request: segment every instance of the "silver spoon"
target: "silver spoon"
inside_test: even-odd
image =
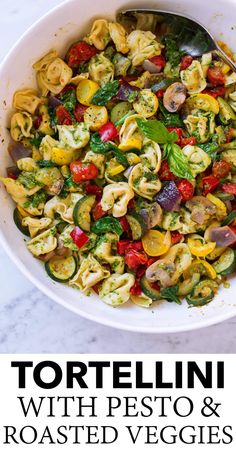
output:
[[[225,53],[218,45],[213,37],[205,27],[190,17],[181,15],[181,14],[168,11],[149,9],[129,9],[118,12],[117,16],[117,20],[125,25],[129,24],[134,28],[144,30],[148,30],[158,33],[158,28],[163,27],[163,23],[167,27],[168,33],[172,33],[175,37],[178,48],[193,57],[200,57],[203,53],[213,52],[225,62],[229,65],[232,70],[236,72],[236,65]]]

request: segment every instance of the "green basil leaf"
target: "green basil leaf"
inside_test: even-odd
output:
[[[117,146],[112,143],[108,141],[103,143],[98,132],[96,132],[96,133],[92,135],[90,142],[90,147],[95,153],[106,154],[110,152],[113,152],[115,157],[119,163],[123,165],[124,167],[128,167],[129,165],[128,161],[126,157],[123,153]]]
[[[119,235],[119,236],[123,234],[123,229],[118,219],[115,218],[110,216],[106,216],[98,220],[93,224],[92,228],[92,232],[93,232],[98,235],[103,234],[109,232],[113,232]]]
[[[164,106],[162,101],[160,99],[159,101],[159,112],[161,116],[161,120],[166,127],[184,127],[184,124],[178,113],[170,113]]]
[[[173,145],[164,145],[164,157],[167,158],[171,172],[175,174],[177,176],[181,178],[189,179],[190,180],[194,178],[191,171],[187,157],[184,154],[179,146],[175,144],[171,144]]]
[[[60,96],[60,99],[64,107],[69,113],[73,114],[74,112],[75,106],[77,102],[76,92],[75,89],[73,89],[71,90],[66,92]]]
[[[169,302],[176,302],[177,304],[181,304],[181,302],[178,296],[178,289],[179,289],[178,285],[174,286],[165,288],[162,288],[160,292],[161,292],[161,297]]]
[[[178,135],[174,131],[170,133],[166,128],[162,122],[155,120],[150,120],[146,121],[141,119],[137,119],[136,121],[138,126],[144,135],[148,138],[160,144],[173,143],[178,140]]]
[[[115,80],[115,81],[107,83],[100,89],[96,92],[92,99],[92,103],[96,105],[101,106],[105,105],[111,98],[117,94],[119,88],[119,84],[118,80]]]

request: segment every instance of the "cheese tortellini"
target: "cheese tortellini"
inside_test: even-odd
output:
[[[58,57],[56,51],[51,51],[45,56],[34,64],[33,67],[37,72],[36,76],[38,85],[41,92],[42,96],[46,96],[50,90],[55,95],[60,93],[63,88],[69,83],[71,79],[73,74],[72,70],[62,59]]]
[[[83,196],[79,193],[70,193],[66,198],[62,198],[58,196],[55,196],[51,199],[46,202],[44,209],[44,215],[49,218],[54,219],[55,215],[55,212],[59,214],[63,220],[71,224],[73,223],[73,210],[75,205]]]
[[[136,147],[137,149],[141,149],[143,140],[143,136],[140,131],[137,124],[136,120],[139,118],[139,119],[143,119],[143,117],[139,115],[131,115],[126,118],[120,130],[119,135],[120,145],[120,149],[124,150],[125,151],[131,149],[132,147]]]
[[[27,246],[29,250],[33,255],[37,257],[48,253],[54,250],[57,246],[57,239],[55,236],[56,232],[56,228],[54,227],[50,229],[48,229],[27,242]]]
[[[87,145],[89,141],[90,137],[89,129],[85,123],[80,123],[76,126],[58,125],[57,128],[59,136],[59,140],[60,144],[69,149],[79,149]]]
[[[115,23],[111,22],[108,25],[110,36],[115,45],[118,52],[125,53],[123,54],[128,53],[129,49],[128,45],[127,44],[127,39],[126,32],[123,26],[120,24],[116,22]]]
[[[40,98],[37,95],[36,91],[35,91],[31,89],[27,89],[23,90],[20,90],[15,92],[13,98],[13,107],[17,110],[25,111],[33,115],[41,102]]]
[[[10,194],[12,198],[15,202],[19,202],[20,200],[25,198],[31,196],[41,189],[41,185],[36,185],[30,188],[28,188],[18,181],[11,178],[6,178],[0,177],[0,181],[2,181],[6,188],[6,191]]]
[[[32,238],[34,237],[40,232],[44,229],[46,229],[52,222],[53,221],[49,218],[44,217],[39,219],[30,217],[26,216],[28,217],[23,218],[22,223],[23,226],[27,226],[29,230],[30,234],[30,235]]]
[[[205,89],[207,84],[206,80],[204,76],[202,67],[199,61],[195,60],[191,63],[191,64],[187,69],[183,70],[180,72],[181,80],[184,86],[186,87],[189,94],[194,94],[199,93]]]
[[[99,282],[110,275],[110,272],[97,261],[94,256],[90,253],[87,258],[84,258],[81,263],[80,267],[73,279],[69,282],[71,286],[76,286],[82,291],[86,291]]]
[[[106,303],[113,306],[117,306],[121,305],[126,302],[127,302],[130,296],[130,288],[134,285],[135,279],[134,275],[127,273],[122,274],[122,275],[115,273],[108,278],[104,281],[99,292],[100,298]]]
[[[184,121],[185,124],[190,135],[194,134],[199,140],[200,143],[204,143],[208,141],[214,133],[215,127],[215,118],[214,113],[210,112],[203,112],[196,110],[197,111],[192,114],[187,116],[187,117]]]
[[[94,45],[97,49],[101,51],[105,49],[110,40],[110,35],[108,21],[104,19],[99,19],[94,21],[91,31],[84,39],[84,41],[85,41],[91,45]]]
[[[124,182],[119,182],[111,184],[105,186],[103,191],[103,195],[102,197],[101,204],[103,211],[107,211],[111,210],[114,217],[120,217],[124,216],[127,212],[127,206],[129,202],[134,196],[134,192],[128,184]]]
[[[147,199],[152,200],[155,195],[160,191],[161,187],[161,183],[157,176],[146,167],[139,163],[133,168],[129,176],[128,182],[130,187],[139,195]]]
[[[17,142],[18,142],[25,138],[32,138],[33,136],[31,132],[32,126],[33,128],[33,123],[32,116],[28,113],[24,111],[20,112],[17,112],[12,116],[11,121],[10,129],[11,137]]]
[[[145,138],[143,144],[143,149],[144,153],[140,155],[140,157],[142,164],[154,173],[156,173],[159,171],[161,164],[162,157],[161,152],[160,146],[155,142]]]
[[[196,177],[199,173],[203,172],[208,168],[211,163],[211,160],[208,154],[203,150],[200,147],[191,145],[187,145],[182,150],[185,156],[187,157],[190,168],[193,176]]]
[[[128,56],[132,61],[133,66],[137,66],[143,63],[144,60],[149,59],[154,56],[161,54],[162,45],[156,40],[156,36],[150,31],[134,30],[128,35],[127,40],[127,44],[130,50]]]
[[[99,240],[93,253],[95,257],[99,259],[103,263],[108,263],[111,267],[114,272],[121,274],[124,272],[124,258],[121,256],[113,254],[116,249],[117,242],[120,240],[117,234],[112,233],[108,233],[101,236]]]
[[[105,53],[101,53],[97,55],[96,55],[90,59],[89,66],[89,74],[91,79],[96,82],[102,86],[103,86],[109,82],[113,81],[114,77],[115,69],[113,63],[103,54]]]

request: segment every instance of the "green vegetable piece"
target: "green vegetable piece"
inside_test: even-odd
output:
[[[24,203],[24,207],[26,208],[30,206],[31,206],[34,208],[38,208],[40,204],[44,204],[46,202],[47,196],[46,192],[44,190],[40,190],[33,195],[34,196],[29,197],[27,201]]]
[[[192,293],[185,297],[188,303],[188,304],[194,307],[197,306],[201,306],[205,305],[211,301],[214,297],[215,293],[218,289],[218,285],[215,281],[206,279],[208,280],[203,280],[198,283],[198,284],[194,289]]]
[[[40,185],[39,184],[35,178],[35,172],[20,172],[22,173],[18,176],[17,181],[21,183],[25,188],[30,189],[34,188],[36,185]]]
[[[118,162],[124,166],[124,167],[128,167],[129,165],[128,161],[126,157],[120,149],[114,144],[108,141],[103,143],[98,132],[96,132],[96,133],[92,135],[90,142],[90,147],[94,152],[102,154],[106,154],[112,151]]]
[[[110,119],[112,123],[117,125],[117,121],[118,122],[125,116],[129,113],[132,108],[132,105],[128,102],[124,101],[117,104],[112,108],[110,116]]]
[[[143,237],[147,230],[147,225],[144,220],[139,214],[134,211],[133,211],[126,215],[126,216],[128,223],[129,223],[132,235],[132,239],[135,240],[139,240]]]
[[[75,88],[64,93],[60,96],[60,99],[65,109],[71,114],[73,114],[77,101]]]
[[[187,157],[184,154],[179,146],[175,144],[166,144],[168,145],[164,145],[164,156],[168,161],[171,172],[175,174],[177,176],[181,178],[189,179],[190,180],[194,178],[191,171],[188,161]]]
[[[28,226],[23,226],[22,223],[22,216],[17,208],[15,208],[13,214],[13,219],[15,224],[20,231],[26,236],[30,236],[30,235],[29,231]]]
[[[224,226],[232,224],[232,223],[236,218],[236,210],[234,210],[228,214],[224,219],[221,224],[221,226]]]
[[[164,106],[162,101],[160,99],[159,101],[159,112],[161,115],[161,120],[166,127],[184,127],[184,124],[178,113],[170,113]],[[175,81],[177,80],[173,81],[175,79],[172,79],[173,82],[177,82]],[[172,80],[167,80],[167,81],[171,81]]]
[[[166,300],[169,302],[176,302],[177,304],[181,304],[181,302],[178,296],[179,292],[179,288],[177,284],[176,286],[166,287],[168,288],[162,288],[160,292],[161,294],[161,298]]]
[[[146,121],[141,119],[137,119],[136,121],[138,126],[144,135],[150,139],[160,144],[173,143],[178,140],[178,135],[174,132],[168,132],[168,131],[162,122],[155,120],[150,120]]]
[[[39,160],[38,162],[37,160],[37,164],[40,168],[44,168],[57,167],[57,164],[56,164],[50,160]]]
[[[176,40],[174,36],[170,34],[167,34],[163,39],[163,43],[165,46],[165,53],[167,61],[171,64],[172,67],[175,67],[180,64],[181,58],[184,54],[184,52],[179,49],[177,45]]]
[[[39,148],[39,147],[44,136],[45,135],[40,132],[36,132],[33,138],[29,140],[31,145],[37,147],[35,148]]]
[[[213,263],[213,266],[217,274],[223,275],[224,276],[232,274],[236,269],[236,251],[231,248],[227,248],[220,257],[220,258]]]
[[[123,232],[123,229],[118,219],[115,218],[110,216],[106,216],[98,220],[93,224],[92,228],[92,232],[93,232],[98,235],[103,234],[109,232],[113,232],[120,236]]]
[[[73,212],[73,218],[75,225],[80,227],[82,230],[86,231],[90,231],[91,219],[90,213],[94,204],[95,204],[96,198],[94,195],[89,195],[82,198],[78,201],[76,203]]]
[[[161,299],[161,295],[159,291],[157,289],[153,288],[151,283],[149,283],[145,275],[144,274],[141,278],[140,283],[141,288],[144,294],[153,300],[159,300]]]
[[[116,80],[112,82],[109,82],[96,92],[92,99],[92,104],[100,106],[106,105],[106,104],[111,98],[117,94],[119,88],[119,84],[118,80]]]
[[[55,281],[62,283],[68,282],[75,275],[77,268],[77,261],[75,257],[74,256],[64,257],[58,256],[54,256],[54,257],[45,263],[45,268],[48,275]]]

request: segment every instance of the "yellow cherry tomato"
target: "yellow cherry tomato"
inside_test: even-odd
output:
[[[81,80],[77,87],[76,92],[77,99],[80,103],[84,105],[89,106],[91,103],[92,98],[99,89],[99,85],[95,82],[87,79],[82,79],[84,80]]]
[[[107,110],[105,106],[101,106],[91,105],[86,110],[84,114],[84,121],[90,129],[90,130],[95,131],[99,130],[100,128],[108,122],[108,114]]]
[[[144,89],[140,91],[137,101],[133,103],[133,107],[136,112],[140,115],[146,117],[144,118],[148,118],[152,116],[157,112],[159,103],[158,100],[157,96],[149,89]]]
[[[170,231],[165,232],[161,232],[157,230],[149,230],[144,236],[142,239],[143,247],[146,253],[150,256],[160,256],[166,253],[170,249],[171,245],[171,236]]]
[[[73,161],[77,159],[79,155],[79,152],[74,150],[68,150],[64,148],[54,147],[53,147],[51,151],[51,161],[58,165],[62,166],[64,165],[68,165]]]
[[[140,150],[142,147],[142,141],[139,135],[134,134],[132,137],[128,138],[125,142],[120,144],[119,147],[122,151],[127,151],[134,148]]]
[[[203,275],[207,275],[210,279],[215,279],[217,275],[215,270],[212,266],[211,264],[204,260],[194,260],[191,265],[190,268],[185,271],[183,275],[186,280],[189,276],[192,276],[194,272],[195,272],[199,273]]]
[[[208,242],[206,243],[202,237],[194,236],[190,236],[188,239],[187,243],[189,247],[191,254],[198,257],[204,257],[206,256],[214,250],[216,246],[216,242]]]
[[[219,104],[217,100],[215,98],[208,94],[204,94],[200,93],[189,97],[187,100],[187,104],[191,107],[196,109],[200,109],[206,111],[210,111],[216,114],[220,113],[219,112]]]

